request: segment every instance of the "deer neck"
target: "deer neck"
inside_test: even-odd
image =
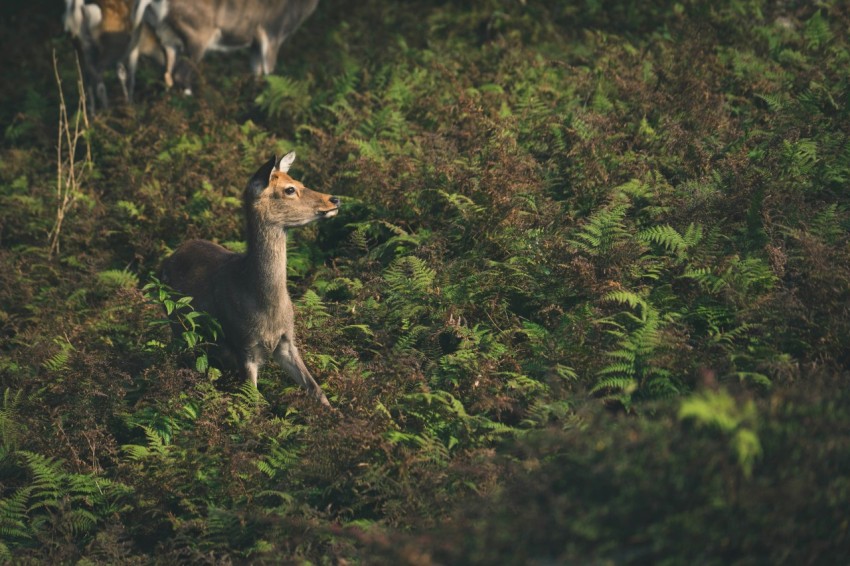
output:
[[[246,275],[252,279],[255,286],[260,295],[267,304],[279,304],[284,301],[287,294],[286,272],[287,268],[286,251],[287,240],[285,231],[279,227],[249,226],[248,250],[246,255],[247,271]]]

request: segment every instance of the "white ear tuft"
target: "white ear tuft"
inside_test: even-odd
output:
[[[296,155],[294,151],[292,151],[282,157],[277,165],[276,169],[282,172],[287,173],[295,159]]]

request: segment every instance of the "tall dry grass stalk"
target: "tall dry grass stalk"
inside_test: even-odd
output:
[[[49,248],[48,252],[49,258],[60,252],[60,236],[64,220],[81,193],[81,186],[86,176],[93,168],[91,145],[87,135],[91,128],[87,112],[87,101],[79,59],[76,57],[78,101],[75,112],[70,119],[58,67],[57,54],[54,48],[53,55],[53,66],[60,99],[57,148],[56,215],[54,224],[48,236]],[[78,161],[78,150],[84,154]]]

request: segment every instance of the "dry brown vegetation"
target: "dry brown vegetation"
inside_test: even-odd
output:
[[[460,3],[326,0],[282,52],[279,73],[261,84],[246,76],[240,55],[211,57],[202,64],[193,98],[163,91],[157,67],[142,66],[137,105],[98,114],[85,133],[93,161],[62,221],[60,249],[51,256],[50,233],[56,219],[56,128],[59,109],[50,53],[56,48],[68,109],[76,74],[74,54],[59,25],[61,6],[42,0],[17,4],[1,25],[0,266],[0,559],[16,563],[576,563],[839,564],[850,560],[850,388],[850,201],[848,8],[841,2],[552,2],[488,0]],[[163,295],[152,278],[160,261],[185,238],[204,237],[239,250],[242,234],[240,194],[249,176],[270,154],[297,149],[296,175],[309,186],[344,197],[338,219],[291,232],[290,275],[302,352],[338,413],[326,412],[271,365],[262,371],[259,392],[216,370],[202,373],[207,322],[185,305],[176,306],[187,331],[173,342],[161,323]]]

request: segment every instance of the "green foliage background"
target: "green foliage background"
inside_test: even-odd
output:
[[[143,65],[137,104],[100,113],[88,134],[94,163],[62,228],[60,254],[49,257],[47,239],[55,218],[57,94],[50,53],[57,50],[66,97],[73,98],[76,69],[71,44],[60,28],[61,4],[12,1],[11,16],[0,25],[0,117],[4,126],[0,164],[0,560],[17,563],[644,563],[837,564],[850,562],[850,191],[850,11],[844,2],[611,2],[326,0],[283,49],[278,75],[256,83],[243,53],[205,59],[193,98],[164,92],[155,65]],[[258,391],[207,367],[200,345],[216,328],[184,302],[171,303],[185,322],[182,340],[170,342],[152,275],[161,259],[186,238],[201,237],[242,249],[241,189],[262,160],[297,149],[296,175],[309,186],[343,197],[340,217],[290,233],[290,279],[302,351],[338,412],[326,412],[271,365],[263,370]]]

